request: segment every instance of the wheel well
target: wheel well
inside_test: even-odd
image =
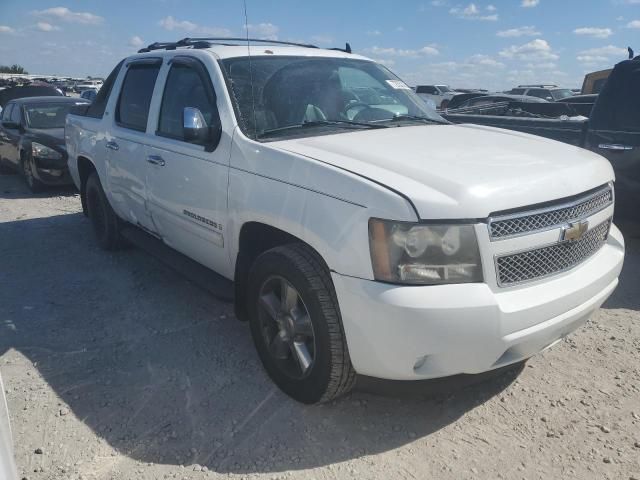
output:
[[[85,157],[79,157],[77,163],[81,186],[80,191],[81,202],[84,215],[87,215],[87,211],[85,193],[86,183],[89,176],[91,172],[96,171],[95,167],[91,161]]]
[[[249,275],[252,265],[259,255],[270,249],[280,246],[293,243],[302,243],[312,248],[302,240],[288,233],[269,225],[257,222],[248,222],[242,226],[239,237],[239,248],[235,267],[234,284],[235,312],[238,319],[244,321],[248,319],[248,315],[246,293]]]

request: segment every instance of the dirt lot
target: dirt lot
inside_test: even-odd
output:
[[[12,416],[18,469],[27,479],[203,479],[207,478],[402,479],[471,479],[640,478],[640,240],[630,240],[621,284],[616,293],[586,327],[523,367],[470,386],[462,381],[422,382],[395,396],[393,384],[363,386],[373,393],[358,392],[329,406],[309,407],[297,404],[276,390],[261,368],[246,325],[235,320],[231,305],[218,301],[142,251],[132,249],[108,255],[96,247],[76,193],[58,190],[35,196],[28,194],[17,176],[0,176],[0,364]]]

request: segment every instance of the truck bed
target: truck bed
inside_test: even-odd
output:
[[[578,146],[582,145],[588,121],[586,117],[580,116],[576,110],[567,104],[550,103],[546,104],[510,102],[451,110],[441,114],[444,118],[453,123],[459,124],[466,123],[483,125],[507,129],[540,136]]]

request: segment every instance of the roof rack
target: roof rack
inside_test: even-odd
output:
[[[147,46],[139,50],[138,53],[144,53],[156,50],[174,50],[179,47],[208,48],[214,45],[220,45],[231,46],[238,45],[238,42],[247,43],[264,43],[269,44],[297,46],[307,48],[320,48],[314,45],[266,39],[262,39],[225,37],[203,37],[201,38],[185,38],[175,42],[156,42]],[[344,51],[351,49],[347,43],[347,47]]]
[[[558,86],[554,84],[527,84],[525,85],[518,85],[517,89],[518,88],[558,88]]]

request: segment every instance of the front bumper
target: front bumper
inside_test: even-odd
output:
[[[393,285],[334,274],[332,275],[338,298],[352,364],[359,374],[386,379],[405,380],[435,378],[464,373],[473,374],[484,372],[526,359],[544,350],[582,325],[595,312],[616,288],[624,257],[624,241],[619,230],[613,225],[607,242],[596,254],[574,269],[534,284],[502,289],[484,284],[471,284],[413,287]]]

